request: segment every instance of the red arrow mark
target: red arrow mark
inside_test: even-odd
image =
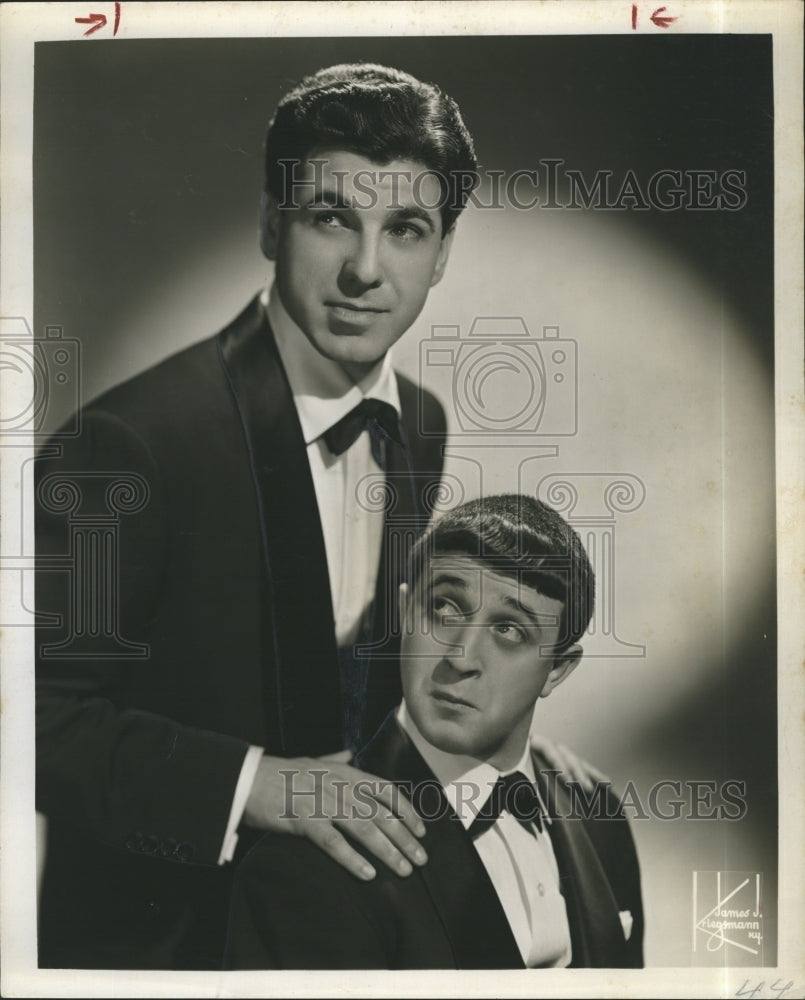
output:
[[[632,4],[631,11],[631,26],[634,31],[637,26],[638,13],[638,9],[636,4]]]
[[[86,37],[105,26],[107,22],[106,15],[96,13],[92,13],[87,17],[74,19],[76,23],[94,25],[84,32],[84,37]]]
[[[655,10],[650,17],[650,20],[658,27],[667,28],[677,19],[676,17],[660,16],[667,8],[664,6]]]
[[[115,11],[114,26],[113,35],[116,35],[117,33],[120,20],[120,2],[115,2]]]

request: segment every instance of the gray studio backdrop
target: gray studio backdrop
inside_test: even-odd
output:
[[[574,747],[632,793],[647,912],[647,964],[761,964],[757,955],[720,946],[695,928],[695,906],[707,904],[706,873],[745,873],[762,884],[762,960],[776,961],[777,825],[773,403],[771,42],[759,36],[284,39],[40,43],[35,50],[35,333],[53,325],[80,343],[83,400],[216,330],[233,316],[271,275],[256,243],[262,137],[273,103],[290,84],[321,65],[356,59],[390,63],[439,84],[460,103],[486,171],[534,170],[545,185],[546,160],[558,161],[557,208],[472,207],[462,216],[446,276],[394,353],[399,368],[437,391],[451,416],[445,506],[483,491],[522,489],[559,505],[584,535],[598,568],[600,598],[585,665],[538,709],[538,729]],[[617,208],[567,208],[567,169],[579,170],[588,183],[607,170],[616,191],[630,170],[641,189],[660,170],[694,171],[743,171],[743,197],[711,208],[666,209],[634,199]],[[746,814],[737,820],[711,818],[728,781],[745,783]],[[78,401],[72,388],[50,394],[43,419],[54,428]],[[516,190],[524,203],[535,190],[526,176]]]

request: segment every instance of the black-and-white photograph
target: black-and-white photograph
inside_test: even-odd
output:
[[[12,726],[31,740],[13,780],[4,760],[4,855],[26,843],[13,904],[4,873],[3,936],[6,995],[98,995],[113,984],[159,997],[194,982],[201,994],[384,993],[400,969],[418,973],[393,988],[422,995],[506,995],[509,988],[535,994],[802,997],[804,960],[787,946],[801,927],[801,806],[802,680],[796,670],[797,592],[786,575],[803,542],[789,488],[801,474],[802,425],[791,422],[802,380],[801,285],[786,288],[802,226],[801,155],[782,186],[781,113],[802,130],[779,67],[802,33],[802,9],[787,2],[757,5],[602,4],[612,25],[584,27],[579,5],[498,4],[498,19],[487,4],[171,4],[29,5],[62,22],[34,35],[27,112],[6,120],[3,169],[26,173],[31,205],[4,204],[4,267],[26,216],[29,299],[4,286],[2,333],[4,504],[3,592],[4,712],[14,691]],[[696,8],[752,13],[745,27],[693,27]],[[487,18],[475,31],[451,24],[451,13]],[[26,5],[8,4],[7,39]],[[28,944],[8,931],[17,907]]]

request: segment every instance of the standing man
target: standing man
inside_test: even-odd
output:
[[[83,410],[81,436],[37,464],[37,551],[44,567],[37,577],[37,611],[47,616],[37,634],[37,806],[50,820],[40,914],[39,963],[48,967],[217,968],[221,962],[233,857],[253,829],[305,835],[358,878],[373,879],[377,860],[403,877],[428,860],[417,839],[425,830],[408,802],[386,804],[374,820],[284,817],[283,769],[294,768],[326,804],[351,803],[352,785],[363,775],[345,762],[400,696],[394,660],[369,661],[365,648],[393,651],[386,626],[403,567],[382,556],[385,512],[364,499],[366,484],[384,480],[402,524],[424,527],[429,512],[424,500],[442,474],[441,439],[417,434],[420,413],[430,428],[445,426],[437,400],[393,372],[387,352],[419,315],[430,289],[443,275],[455,229],[477,168],[472,141],[454,102],[434,87],[397,70],[364,65],[330,67],[306,79],[282,100],[268,129],[261,223],[263,252],[276,265],[274,284],[222,331],[105,394]],[[117,481],[140,497],[122,517],[118,549],[78,552],[75,519],[107,509]],[[92,615],[118,610],[119,634],[107,635]],[[72,574],[46,569],[48,555],[74,557]],[[144,657],[121,656],[121,643],[140,644]],[[339,829],[347,829],[373,860],[352,849]],[[325,766],[314,757],[342,752]]]

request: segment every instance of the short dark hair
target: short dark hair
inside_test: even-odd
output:
[[[294,176],[280,161],[300,163],[316,152],[328,149],[349,150],[382,165],[398,158],[420,162],[437,175],[442,189],[441,208],[443,236],[450,230],[478,181],[477,165],[472,138],[454,101],[433,84],[423,82],[400,70],[369,63],[332,65],[306,77],[280,100],[267,132],[265,149],[266,189],[279,203],[289,200],[289,176]]]
[[[594,573],[579,536],[557,511],[541,501],[525,495],[507,494],[484,497],[467,502],[447,512],[432,524],[414,546],[410,561],[409,582],[413,591],[434,556],[451,554],[468,556],[482,561],[497,573],[515,578],[545,595],[563,603],[555,655],[559,655],[584,635],[593,613],[595,592]]]

